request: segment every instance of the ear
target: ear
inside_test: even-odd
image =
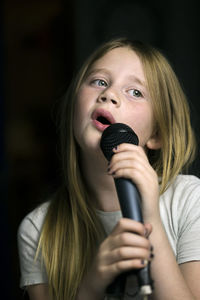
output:
[[[157,150],[161,148],[162,146],[161,138],[160,137],[158,133],[155,134],[151,137],[150,138],[147,142],[146,145],[147,148],[153,150]]]

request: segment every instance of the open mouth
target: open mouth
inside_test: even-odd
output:
[[[98,116],[96,120],[104,125],[111,125],[111,123],[108,119],[103,116]]]
[[[115,123],[115,120],[110,112],[104,109],[100,108],[98,109],[97,109],[93,112],[92,117],[93,123],[98,130],[103,131],[109,126],[114,123]]]

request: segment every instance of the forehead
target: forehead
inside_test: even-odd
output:
[[[114,71],[118,72],[119,75],[124,73],[133,73],[133,74],[137,73],[137,74],[141,79],[141,80],[145,81],[142,63],[135,51],[128,47],[120,47],[110,50],[100,58],[94,62],[94,63],[90,69],[92,71],[96,69],[98,70],[101,69],[106,69],[109,71]]]

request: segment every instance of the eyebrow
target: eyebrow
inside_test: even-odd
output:
[[[93,69],[89,70],[88,75],[86,76],[90,76],[95,73],[102,72],[103,72],[109,75],[110,73],[111,72],[107,69],[103,68],[95,68],[97,69]]]
[[[145,82],[136,76],[132,74],[133,75],[129,75],[127,78],[127,79],[135,82],[139,84],[144,87],[146,87],[146,86]],[[109,75],[110,73],[111,72],[107,69],[103,68],[96,68],[98,69],[94,69],[89,71],[87,76],[90,76],[94,74],[95,73],[101,72],[105,73]]]
[[[133,81],[145,87],[146,87],[145,81],[142,80],[138,77],[134,75],[131,75],[127,77],[128,79]]]

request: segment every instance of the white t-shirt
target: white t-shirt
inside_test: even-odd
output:
[[[194,176],[188,175],[179,175],[174,182],[160,198],[160,211],[161,217],[164,227],[178,264],[190,261],[200,260],[200,179]],[[41,283],[47,283],[48,281],[44,266],[41,266],[40,259],[34,260],[42,225],[50,202],[46,202],[27,215],[21,223],[18,232],[18,243],[20,262],[21,274],[20,287]],[[107,234],[111,232],[113,228],[121,217],[121,212],[105,212],[97,210],[97,214],[100,218]]]

